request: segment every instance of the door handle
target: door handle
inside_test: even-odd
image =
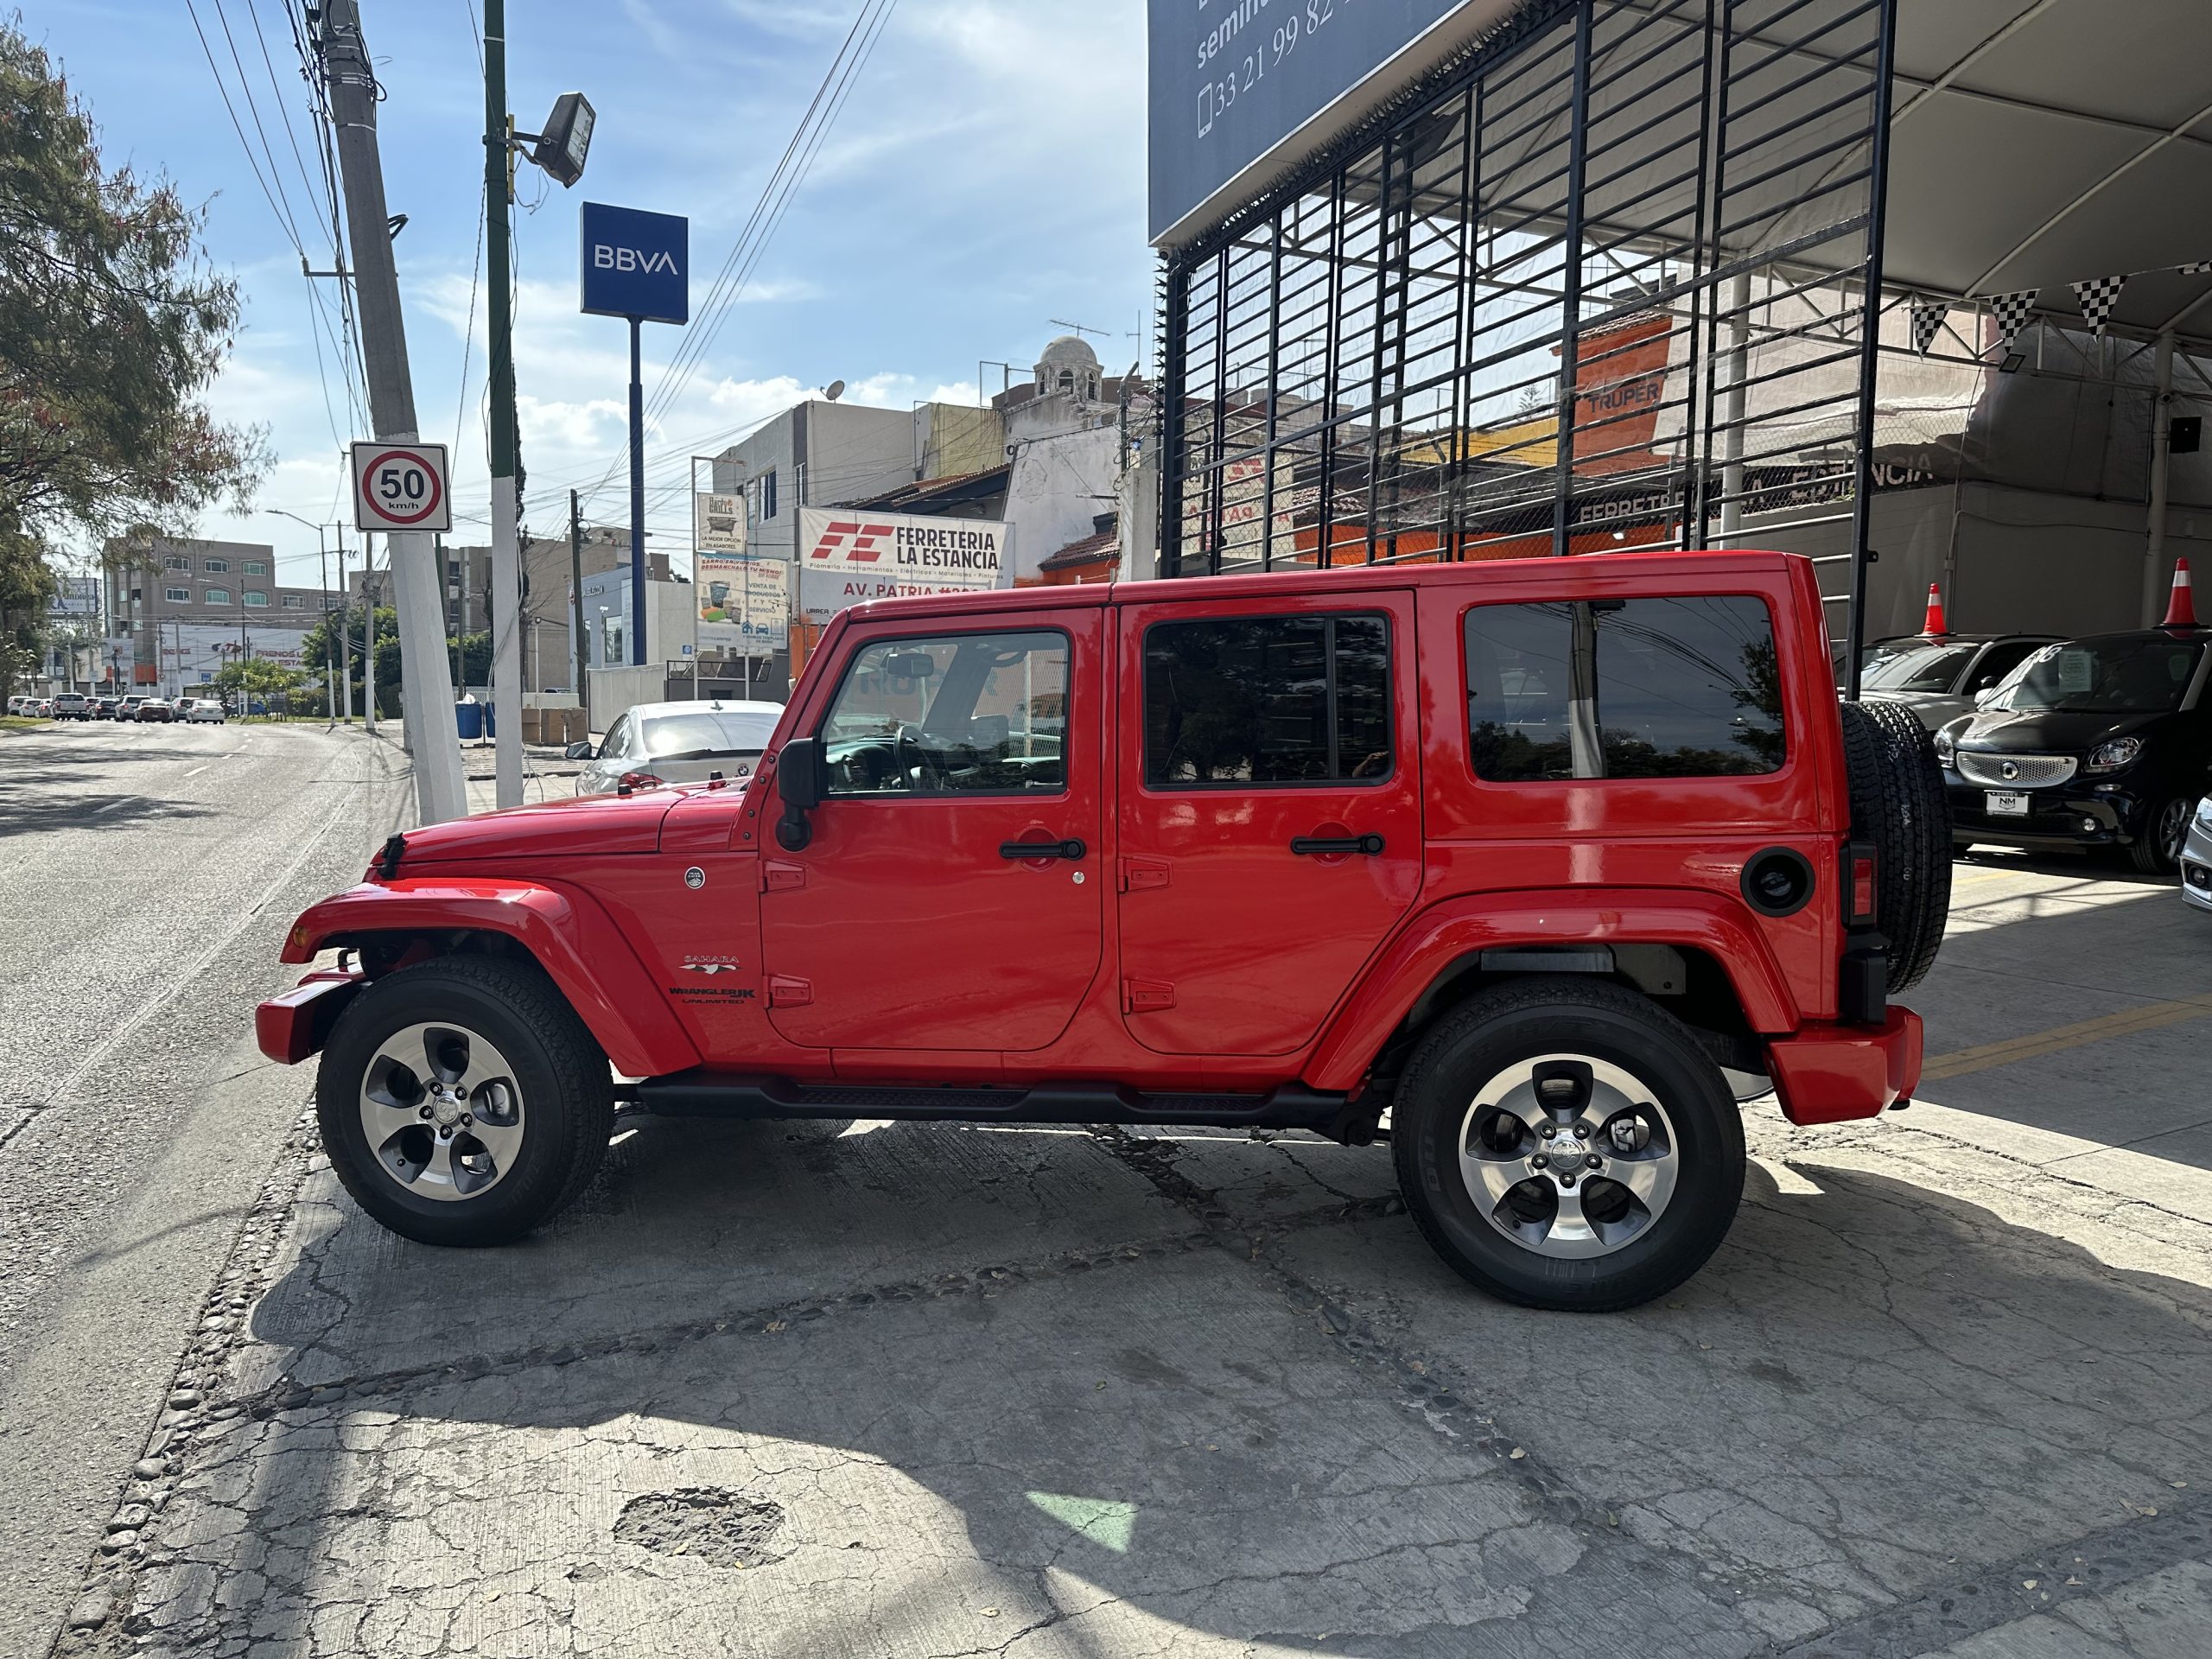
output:
[[[1336,837],[1302,836],[1291,839],[1288,849],[1295,855],[1338,855],[1356,854],[1370,856],[1380,855],[1385,849],[1384,839],[1380,834],[1370,834]]]
[[[1001,842],[999,849],[1001,857],[1010,860],[1054,859],[1079,860],[1085,856],[1088,849],[1084,842],[1075,837],[1058,842],[1008,841]]]

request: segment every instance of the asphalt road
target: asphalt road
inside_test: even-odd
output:
[[[360,733],[300,726],[121,726],[95,722],[0,735],[0,1535],[10,1545],[0,1576],[0,1655],[44,1653],[114,1507],[118,1479],[141,1452],[200,1306],[311,1080],[263,1061],[251,1045],[252,1003],[297,976],[276,960],[283,930],[305,903],[353,880],[409,805],[403,755]]]

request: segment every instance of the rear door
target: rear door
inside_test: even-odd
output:
[[[864,626],[848,635],[835,693],[814,734],[823,738],[830,776],[827,797],[810,815],[813,838],[803,850],[764,849],[761,914],[772,1024],[791,1042],[845,1051],[1029,1051],[1046,1046],[1065,1029],[1099,972],[1103,944],[1100,737],[1106,609],[1030,612],[1008,626]]]
[[[1383,589],[1344,595],[1129,605],[1121,610],[1120,861],[1117,874],[1122,1007],[1128,1030],[1148,1048],[1176,1054],[1278,1055],[1304,1045],[1419,894],[1423,858],[1414,666],[1414,608],[1408,591]]]

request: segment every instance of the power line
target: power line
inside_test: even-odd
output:
[[[207,61],[232,124],[266,200],[295,250],[304,259],[303,242],[287,209],[278,207],[278,191],[273,192],[235,111],[226,83],[213,55],[211,47],[199,19],[194,0],[186,0],[187,7]]]

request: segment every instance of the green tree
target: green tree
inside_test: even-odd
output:
[[[213,683],[243,712],[250,709],[254,700],[273,704],[285,697],[306,677],[302,672],[265,658],[228,659],[215,673]]]
[[[36,629],[50,584],[45,550],[67,535],[105,543],[134,531],[185,534],[198,512],[223,502],[243,505],[269,464],[264,433],[219,423],[203,399],[233,346],[239,309],[236,283],[210,270],[201,239],[206,210],[189,207],[166,179],[143,180],[127,166],[107,168],[90,112],[23,28],[20,13],[0,19],[0,652],[12,658]]]

